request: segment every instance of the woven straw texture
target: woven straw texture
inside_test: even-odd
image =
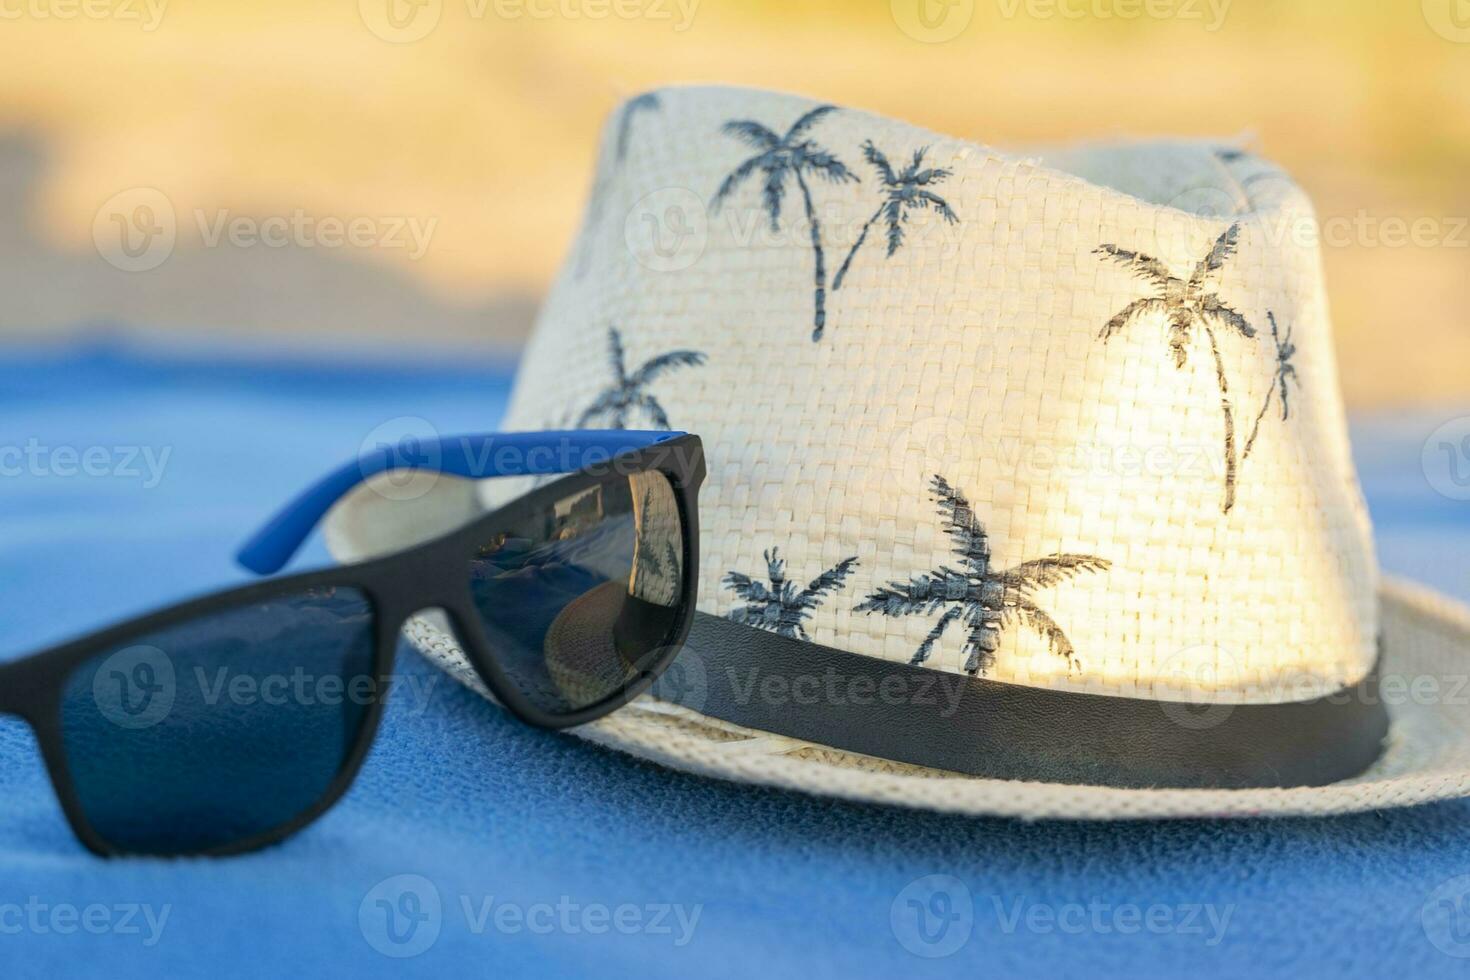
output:
[[[528,343],[504,428],[672,426],[702,435],[710,466],[701,506],[700,609],[759,616],[730,573],[770,589],[769,550],[797,589],[852,558],[840,583],[809,599],[799,625],[814,642],[907,663],[947,612],[956,613],[927,651],[927,666],[1036,686],[1145,697],[1180,693],[1222,702],[1287,700],[1336,689],[1365,675],[1376,650],[1376,574],[1369,526],[1348,453],[1318,255],[1298,232],[1313,218],[1308,201],[1280,172],[1250,155],[1207,145],[1129,146],[1070,151],[1055,158],[1087,179],[846,108],[819,113],[793,136],[788,131],[816,102],[735,88],[665,89],[625,105],[609,121],[587,223]],[[911,579],[929,577],[929,597],[952,594],[945,570],[971,571],[933,491],[939,475],[983,528],[990,573],[1059,555],[1088,560],[1030,577],[1032,616],[986,616],[978,630],[959,603],[916,599]],[[815,341],[814,217],[823,254],[822,337]],[[1135,313],[1104,339],[1105,325],[1132,304]],[[800,158],[775,183],[765,165]],[[905,190],[932,195],[896,206]]]

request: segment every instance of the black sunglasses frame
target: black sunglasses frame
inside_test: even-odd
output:
[[[354,781],[375,738],[389,688],[401,629],[407,620],[426,609],[442,609],[471,664],[499,704],[529,726],[558,730],[584,724],[614,711],[646,691],[677,656],[687,636],[694,611],[698,578],[698,491],[706,473],[701,441],[695,435],[680,435],[554,480],[446,535],[390,555],[358,563],[287,576],[203,596],[135,618],[0,666],[0,713],[22,717],[33,729],[58,800],[75,836],[93,853],[105,857],[135,854],[170,857],[223,856],[251,851],[279,842],[308,826],[338,801]],[[116,848],[92,828],[72,781],[62,732],[62,694],[73,672],[92,658],[133,638],[219,611],[237,608],[266,599],[323,587],[349,587],[361,590],[373,605],[375,693],[369,700],[354,744],[322,797],[302,814],[265,832],[204,850],[132,852]],[[527,699],[501,669],[478,619],[470,588],[469,562],[502,524],[535,514],[570,493],[655,470],[670,480],[683,530],[683,578],[675,623],[653,662],[618,691],[593,704],[566,714],[546,712]]]

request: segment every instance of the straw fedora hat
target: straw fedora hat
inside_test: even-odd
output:
[[[526,348],[503,429],[669,426],[702,435],[709,469],[701,510],[699,615],[682,656],[650,695],[575,734],[688,772],[839,797],[961,813],[1076,818],[1329,814],[1470,794],[1470,611],[1414,585],[1381,581],[1348,443],[1310,203],[1283,171],[1241,148],[1220,143],[1132,142],[1011,155],[859,111],[743,88],[660,89],[625,103],[608,122],[585,223]],[[335,555],[353,560],[479,512],[507,487],[442,480],[412,502],[361,490],[338,510],[328,534]],[[469,685],[478,684],[443,625],[428,616],[411,627],[411,641]]]

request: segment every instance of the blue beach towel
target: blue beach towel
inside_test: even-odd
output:
[[[0,719],[0,977],[539,976],[737,977],[990,976],[1467,976],[1470,904],[1460,910],[1459,933],[1426,931],[1421,917],[1470,873],[1470,801],[1320,820],[1075,823],[969,819],[840,802],[680,775],[570,738],[524,728],[402,646],[399,684],[358,784],[323,820],[281,846],[232,860],[96,860],[66,828],[27,727]],[[423,419],[443,433],[492,429],[507,397],[508,366],[366,363],[331,367],[102,343],[0,353],[0,445],[23,449],[0,460],[0,588],[7,659],[161,603],[245,579],[229,556],[254,525],[315,476],[353,453],[374,428],[403,417]],[[1362,418],[1354,433],[1385,566],[1470,598],[1468,506],[1434,494],[1420,469],[1423,440],[1450,412]],[[68,474],[66,448],[103,447],[104,475]],[[949,884],[937,897],[911,883],[934,874]],[[325,562],[319,542],[297,567]]]

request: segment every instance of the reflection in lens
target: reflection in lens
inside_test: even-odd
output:
[[[240,842],[293,821],[322,799],[353,749],[370,706],[380,694],[373,670],[374,609],[367,596],[353,588],[325,588],[219,611],[133,639],[97,655],[73,672],[62,694],[62,732],[67,768],[88,823],[110,845],[125,852],[170,854],[205,851]]]
[[[588,707],[616,694],[656,661],[677,622],[684,581],[682,524],[674,491],[664,475],[652,471],[576,489],[502,531],[476,554],[470,570],[473,599],[494,655],[517,688],[541,710],[561,715]]]

